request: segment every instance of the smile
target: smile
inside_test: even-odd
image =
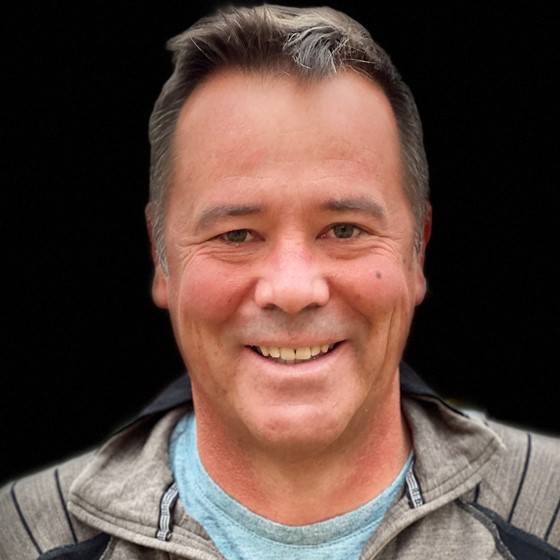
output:
[[[316,359],[328,353],[335,348],[336,344],[325,344],[308,347],[293,348],[283,347],[261,346],[251,346],[252,349],[262,356],[281,363],[294,364],[305,362]]]

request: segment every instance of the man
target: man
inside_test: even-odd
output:
[[[155,265],[153,299],[168,312],[191,381],[181,379],[99,450],[5,487],[1,498],[1,558],[129,559],[152,558],[433,558],[522,559],[559,558],[560,445],[554,440],[469,418],[444,403],[401,361],[413,314],[426,292],[423,264],[431,224],[427,172],[420,121],[411,95],[386,54],[360,25],[333,9],[298,9],[266,6],[249,9],[232,9],[203,20],[173,40],[175,69],[156,103],[149,126],[152,149],[151,199],[146,212]]]

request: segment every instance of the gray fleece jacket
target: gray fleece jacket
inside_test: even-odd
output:
[[[401,369],[402,407],[412,432],[415,457],[414,467],[401,496],[394,502],[377,530],[364,549],[362,559],[545,560],[560,559],[560,440],[470,418],[448,406],[424,385],[412,370],[404,365]],[[168,459],[168,441],[175,424],[191,405],[188,395],[188,382],[184,378],[149,407],[137,420],[114,436],[98,450],[5,486],[0,493],[0,560],[160,560],[181,559],[212,560],[222,558],[202,526],[188,515],[178,497]]]

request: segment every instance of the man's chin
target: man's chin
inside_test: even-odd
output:
[[[312,405],[297,405],[281,412],[276,410],[274,414],[269,410],[266,414],[258,416],[255,421],[249,423],[249,430],[254,439],[255,445],[261,447],[263,451],[272,452],[276,455],[287,458],[292,455],[300,459],[307,456],[313,456],[325,450],[341,437],[348,425],[348,420],[328,414]]]

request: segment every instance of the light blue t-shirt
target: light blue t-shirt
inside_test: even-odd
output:
[[[404,484],[407,472],[413,462],[411,456],[394,482],[381,494],[373,500],[353,511],[324,521],[301,526],[289,526],[271,521],[252,512],[227,494],[213,481],[204,468],[198,454],[195,419],[194,414],[188,414],[179,421],[172,435],[170,447],[170,461],[181,499],[187,512],[204,527],[222,554],[229,560],[284,560],[288,557],[292,560],[348,560],[359,557],[367,541],[371,537]]]

